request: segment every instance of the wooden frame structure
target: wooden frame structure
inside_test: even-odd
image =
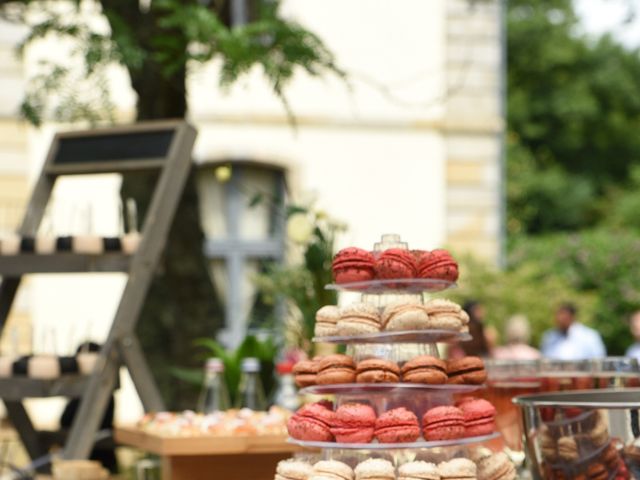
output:
[[[195,129],[183,120],[142,123],[120,127],[61,133],[54,137],[41,173],[35,186],[19,232],[21,236],[35,237],[57,178],[66,175],[133,172],[154,170],[160,172],[145,219],[138,248],[131,256],[120,253],[89,255],[70,253],[39,254],[27,253],[11,256],[0,256],[0,333],[4,326],[23,275],[35,273],[128,272],[128,278],[108,336],[92,374],[87,377],[65,376],[54,381],[25,378],[0,379],[0,397],[4,400],[10,420],[17,430],[31,458],[35,459],[47,453],[40,434],[36,431],[22,403],[25,397],[81,396],[82,399],[62,455],[68,459],[88,457],[112,392],[116,386],[119,368],[123,365],[127,367],[146,411],[162,411],[164,404],[150,371],[135,333],[136,324],[168,235],[191,165],[191,153],[197,133]]]

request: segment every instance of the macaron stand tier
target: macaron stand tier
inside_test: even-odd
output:
[[[500,436],[495,431],[495,408],[484,400],[470,398],[482,386],[485,376],[474,376],[482,366],[461,363],[458,372],[447,372],[447,362],[439,358],[437,343],[452,343],[471,339],[467,329],[468,318],[459,306],[445,300],[431,300],[428,295],[454,287],[458,275],[457,264],[445,250],[413,251],[395,235],[385,235],[372,252],[353,247],[338,252],[333,263],[335,283],[326,288],[360,295],[358,304],[351,308],[326,307],[318,314],[315,343],[346,344],[346,354],[331,355],[298,365],[300,393],[306,396],[331,396],[332,401],[323,400],[305,405],[293,415],[289,424],[290,442],[316,450],[309,458],[318,461],[317,448],[323,461],[341,461],[355,469],[355,480],[364,479],[358,472],[364,462],[371,460],[389,460],[397,472],[389,479],[406,478],[399,470],[406,464],[406,470],[430,468],[432,464],[441,469],[440,478],[476,478],[475,473],[463,476],[442,476],[442,471],[456,470],[457,460],[472,459],[474,467],[482,459],[492,458],[491,452],[482,445]],[[511,480],[516,478],[514,468],[505,468],[506,474],[495,479]],[[430,317],[435,323],[427,323]]]

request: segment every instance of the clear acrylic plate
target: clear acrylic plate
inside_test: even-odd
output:
[[[406,293],[440,292],[458,286],[455,282],[439,279],[410,278],[406,279],[393,279],[375,280],[336,284],[329,284],[325,288],[329,290],[357,292],[371,294]]]
[[[349,336],[338,336],[314,337],[313,341],[317,343],[352,344],[401,343],[451,343],[468,341],[473,337],[468,333],[464,333],[452,330],[438,330],[431,329],[427,330],[386,331]]]
[[[484,387],[479,385],[428,384],[399,383],[344,383],[346,384],[316,385],[304,388],[300,390],[301,394],[321,395],[336,394],[356,394],[405,393],[409,395],[427,392],[458,394],[463,394],[472,392]]]
[[[308,448],[323,449],[362,450],[388,450],[411,449],[427,449],[440,447],[461,446],[489,441],[497,438],[501,435],[496,432],[489,435],[464,438],[454,440],[432,441],[426,441],[422,440],[409,443],[355,443],[351,444],[347,443],[308,441],[294,439],[290,437],[287,442]]]

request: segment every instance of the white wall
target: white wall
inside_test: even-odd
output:
[[[441,117],[443,104],[439,100],[445,88],[444,67],[444,0],[322,0],[286,0],[284,11],[317,34],[336,55],[337,64],[348,73],[351,90],[337,78],[310,79],[302,72],[287,89],[287,95],[296,114],[302,118],[339,119],[359,122],[376,120],[387,122],[417,122]],[[189,86],[191,113],[195,119],[229,115],[234,117],[243,116],[247,122],[265,115],[282,118],[284,114],[281,104],[261,79],[259,69],[249,78],[240,82],[226,94],[217,89],[216,64],[195,73]]]
[[[417,247],[435,247],[445,240],[445,153],[442,134],[435,128],[444,113],[444,103],[439,101],[445,90],[445,16],[443,0],[328,0],[320,2],[309,0],[287,0],[284,11],[318,34],[336,54],[337,64],[345,68],[350,78],[350,88],[334,76],[313,80],[302,73],[286,91],[299,125],[295,130],[287,122],[282,105],[262,81],[259,70],[225,94],[215,88],[217,69],[215,64],[196,73],[190,82],[191,117],[200,128],[195,154],[198,160],[233,158],[256,159],[287,164],[295,190],[317,194],[320,206],[350,226],[341,243],[369,247],[385,232],[397,232]]]
[[[250,126],[230,126],[222,124],[205,124],[200,127],[196,153],[197,158],[223,158],[236,152],[235,145],[244,145],[244,154],[250,158],[273,159],[285,164],[292,173],[298,188],[318,198],[318,206],[347,224],[350,230],[341,238],[341,247],[349,244],[372,247],[382,233],[398,232],[413,245],[427,248],[441,245],[444,240],[444,150],[442,137],[429,131],[415,130],[372,131],[362,128],[303,128],[296,135],[286,127]]]

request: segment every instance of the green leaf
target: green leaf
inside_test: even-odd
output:
[[[264,199],[265,198],[263,193],[258,192],[254,194],[251,198],[249,202],[249,207],[254,207],[262,203],[263,203]]]
[[[175,367],[171,367],[170,370],[171,375],[180,380],[198,386],[202,386],[204,382],[204,375],[202,369],[191,369]]]

